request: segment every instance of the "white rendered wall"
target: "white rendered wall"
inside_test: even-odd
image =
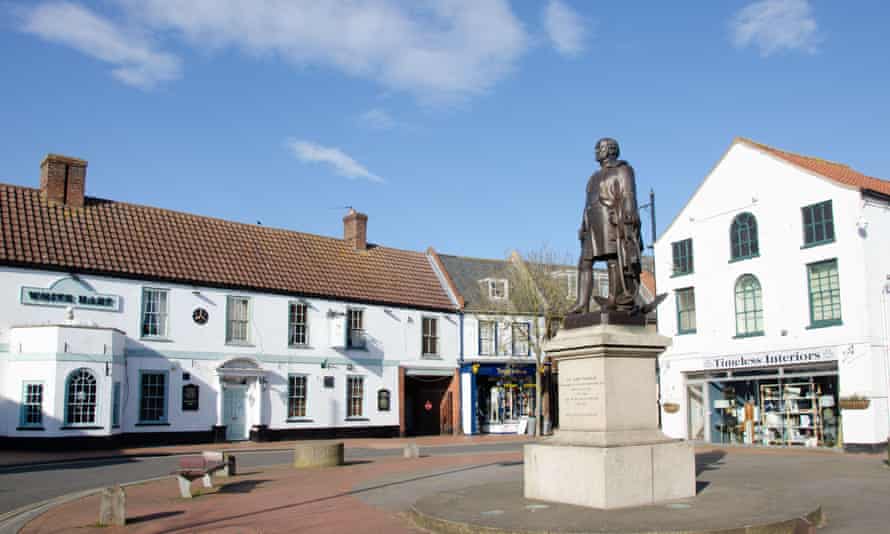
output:
[[[887,439],[886,387],[878,383],[885,369],[883,355],[868,348],[877,342],[876,331],[880,330],[878,279],[890,269],[887,246],[879,244],[882,226],[890,224],[886,210],[868,215],[876,231],[865,239],[856,228],[864,204],[860,192],[804,171],[738,142],[728,151],[656,244],[657,287],[670,295],[659,308],[658,331],[673,338],[673,344],[661,357],[663,402],[678,402],[682,409],[676,414],[663,414],[664,431],[671,436],[686,437],[687,420],[683,371],[701,371],[702,358],[810,348],[856,346],[855,358],[839,361],[841,395],[863,393],[873,398],[872,407],[865,411],[843,412],[844,438],[847,443],[875,443]],[[837,258],[843,325],[810,330],[807,264]],[[736,280],[743,274],[755,274],[762,287],[765,335],[736,339],[734,289]],[[803,249],[801,207],[831,199],[835,230],[835,242]],[[730,226],[735,215],[750,211],[758,221],[760,257],[730,263]],[[695,334],[677,335],[676,289],[695,287],[697,330]],[[688,238],[693,239],[694,273],[672,277],[672,243]],[[878,272],[868,276],[866,264]]]
[[[126,377],[113,365],[117,377],[105,377],[105,363],[82,361],[33,362],[17,358],[10,331],[13,326],[63,322],[66,313],[63,307],[23,305],[20,301],[21,286],[48,288],[67,273],[0,267],[0,363],[5,367],[1,382],[3,398],[16,407],[15,414],[3,416],[4,433],[8,435],[17,423],[22,380],[46,380],[44,407],[55,419],[64,407],[61,392],[68,372],[79,367],[94,369],[101,388],[98,419],[106,428],[102,431],[77,431],[85,433],[110,432],[111,382],[122,380],[122,432],[205,431],[218,422],[219,366],[232,359],[246,357],[258,361],[269,381],[264,388],[254,381],[248,391],[248,424],[265,424],[272,428],[303,428],[341,426],[397,426],[399,422],[399,368],[456,369],[459,351],[459,316],[455,313],[317,299],[83,275],[78,277],[99,293],[120,296],[120,310],[115,312],[75,309],[75,321],[118,329],[126,332]],[[167,419],[169,426],[138,426],[139,370],[167,370],[168,374]],[[168,289],[168,334],[164,340],[140,338],[142,288],[147,287]],[[347,309],[364,309],[364,328],[367,333],[367,350],[332,348],[329,330],[334,320],[343,321]],[[230,345],[225,342],[226,299],[229,294],[251,298],[250,345]],[[307,417],[301,422],[286,422],[287,374],[307,374]],[[288,347],[288,304],[294,300],[308,304],[309,337],[307,347]],[[87,352],[109,350],[80,331],[59,340],[44,339],[40,352],[61,354],[79,347]],[[345,421],[346,375],[364,376],[364,421]],[[421,356],[421,329],[424,316],[438,319],[439,355]],[[200,386],[199,411],[181,411],[182,372],[191,373],[190,383]],[[390,411],[377,411],[377,390],[390,390]],[[191,314],[197,306],[208,310],[210,318],[206,325],[195,324]],[[323,376],[335,376],[335,388],[322,388]],[[116,345],[110,351],[120,353],[124,347]],[[41,436],[56,435],[49,427]]]

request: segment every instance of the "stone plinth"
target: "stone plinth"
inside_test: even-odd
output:
[[[614,325],[597,325],[560,331],[544,348],[551,357],[558,360],[559,428],[552,437],[524,447],[524,494],[526,498],[566,503],[604,509],[646,505],[695,496],[695,469],[693,448],[691,443],[666,437],[658,428],[655,359],[670,343],[670,339],[651,332],[640,326]]]
[[[101,495],[98,526],[126,526],[126,495],[124,489],[119,485],[103,489]]]

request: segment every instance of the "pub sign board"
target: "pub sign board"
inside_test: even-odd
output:
[[[48,288],[21,286],[21,304],[28,305],[59,307],[69,307],[73,308],[115,312],[120,310],[120,297],[116,295],[98,293],[85,283],[72,277],[66,277],[55,282]]]
[[[182,411],[199,411],[199,386],[194,384],[187,384],[182,387]]]

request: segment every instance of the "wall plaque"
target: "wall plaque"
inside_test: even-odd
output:
[[[187,384],[182,387],[182,411],[199,411],[199,386],[194,384]]]

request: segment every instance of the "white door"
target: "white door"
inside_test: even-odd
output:
[[[690,384],[687,388],[687,394],[688,402],[687,406],[688,418],[688,439],[693,440],[705,440],[705,422],[703,388],[703,384]]]
[[[244,440],[248,439],[247,431],[246,412],[245,408],[247,390],[246,386],[227,386],[224,388],[223,419],[223,424],[226,425],[226,439],[230,441]]]

